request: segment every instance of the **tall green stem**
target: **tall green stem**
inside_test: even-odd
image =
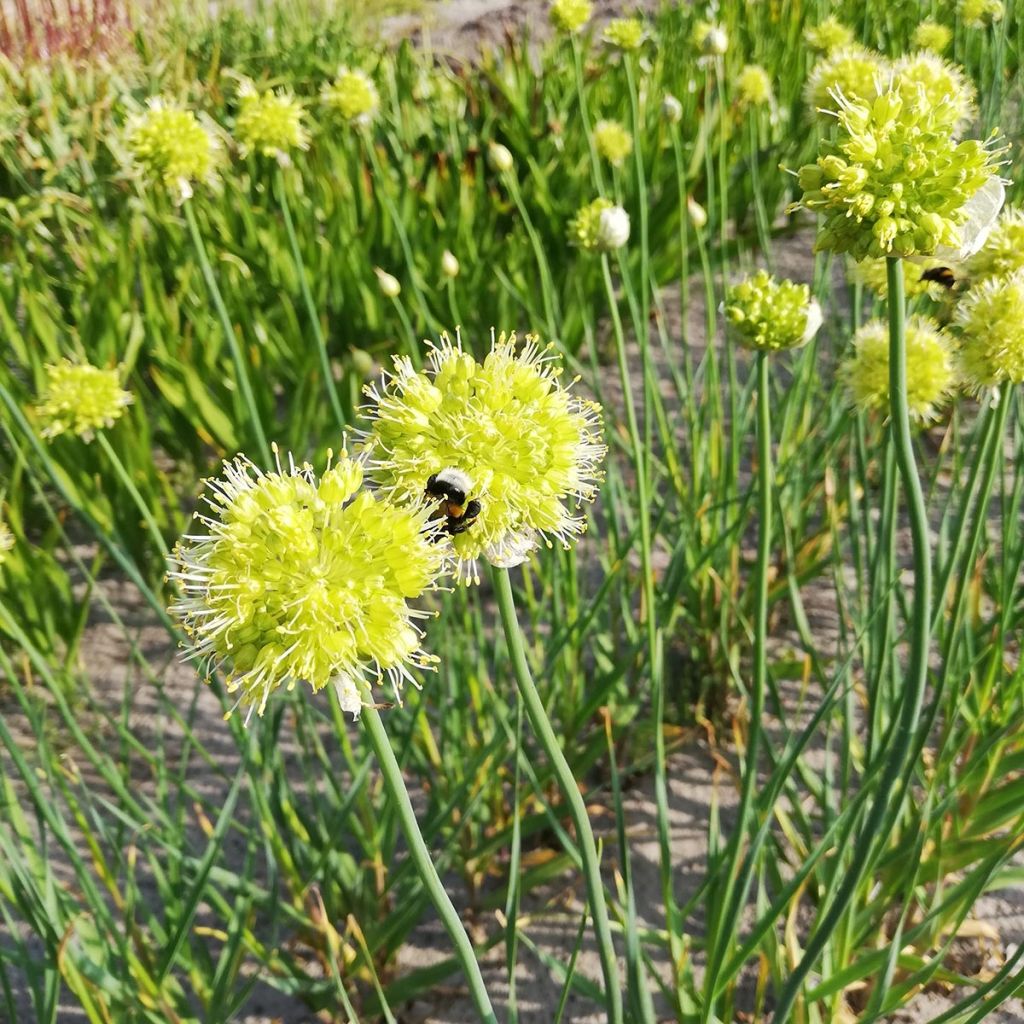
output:
[[[183,205],[186,219],[203,276],[220,321],[223,333],[230,349],[235,368],[235,375],[264,464],[269,467],[271,460],[271,451],[265,435],[250,381],[244,355],[211,265],[191,201],[187,200]]]
[[[338,428],[344,432],[346,422],[333,377],[329,360],[326,342],[318,313],[309,287],[308,280],[291,213],[283,171],[279,166],[276,173],[276,182],[278,197],[302,295],[319,357],[324,384]]]
[[[575,827],[583,866],[584,879],[593,918],[606,992],[606,1004],[609,1024],[623,1024],[622,991],[595,841],[586,807],[577,784],[549,720],[542,700],[534,684],[527,660],[515,606],[511,581],[507,570],[494,568],[492,576],[503,626],[517,684],[533,729],[550,760],[558,782],[567,801],[569,813]]]
[[[400,768],[377,709],[367,705],[361,713],[369,740],[381,770],[386,788],[397,810],[413,862],[455,947],[455,952],[469,985],[471,997],[481,1021],[485,1024],[498,1024],[486,990],[474,949],[460,918],[438,875],[419,828]]]
[[[97,440],[122,483],[128,491],[143,519],[160,555],[166,560],[169,552],[163,536],[148,506],[135,485],[122,461],[110,443],[103,430],[99,430],[96,435]]]
[[[930,643],[931,563],[926,507],[914,457],[908,405],[906,363],[906,318],[903,267],[899,258],[887,259],[889,332],[890,432],[900,477],[907,499],[907,514],[911,533],[914,587],[910,629],[909,662],[902,689],[899,720],[887,748],[885,768],[869,813],[855,845],[844,877],[827,912],[810,938],[804,954],[782,989],[774,1016],[775,1024],[786,1024],[801,985],[839,923],[860,882],[873,862],[872,852],[880,835],[884,842],[887,823],[893,820],[899,808],[890,808],[890,798],[906,764],[919,722],[926,685]]]

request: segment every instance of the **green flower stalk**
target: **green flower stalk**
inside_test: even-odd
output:
[[[194,184],[213,181],[223,155],[220,143],[216,136],[198,120],[193,112],[162,98],[153,98],[148,101],[146,110],[130,119],[127,126],[127,145],[135,164],[147,178],[161,182],[179,205],[192,196]]]
[[[570,34],[575,34],[580,32],[590,20],[593,10],[592,0],[553,0],[549,8],[549,20],[558,30]]]
[[[595,125],[593,131],[593,138],[598,153],[613,166],[619,167],[631,153],[633,149],[633,138],[627,129],[619,122],[612,120],[600,120]]]
[[[831,15],[816,25],[805,28],[804,37],[811,49],[820,53],[831,53],[832,51],[848,47],[854,42],[854,35],[853,30],[839,21]]]
[[[870,101],[877,93],[877,81],[888,72],[888,63],[882,55],[857,44],[831,50],[814,65],[804,87],[804,99],[812,109],[823,115],[832,115],[838,110],[838,97],[843,96],[850,100],[858,99]]]
[[[912,35],[912,44],[916,49],[929,50],[937,54],[945,53],[952,41],[953,33],[948,27],[934,21],[926,20],[919,24]]]
[[[1001,0],[959,0],[958,11],[961,19],[966,26],[977,29],[988,27],[1002,20],[1004,13],[1004,6]]]
[[[771,81],[767,72],[761,65],[749,64],[743,67],[737,76],[736,83],[737,99],[741,109],[764,106],[770,103],[772,99]]]
[[[608,22],[604,29],[602,39],[608,44],[620,50],[628,52],[637,50],[642,46],[645,36],[645,29],[643,21],[638,18],[615,18]]]
[[[977,286],[972,287],[958,305],[954,321],[961,333],[961,356],[964,373],[969,386],[978,391],[1006,383],[1014,385],[1024,383],[1024,270],[1018,270],[1006,277],[990,277]]]
[[[962,69],[934,54],[925,51],[898,59],[893,65],[892,71],[894,84],[902,97],[909,103],[915,102],[914,85],[922,86],[926,103],[937,106],[948,101],[955,132],[960,133],[976,115],[976,89]]]
[[[408,357],[395,357],[393,372],[369,388],[371,429],[365,436],[368,474],[388,498],[398,503],[423,501],[430,476],[450,471],[465,478],[463,499],[477,501],[480,510],[464,529],[453,532],[452,539],[459,581],[479,581],[478,560],[505,567],[521,564],[542,538],[568,547],[585,528],[585,519],[566,504],[593,500],[606,448],[601,439],[600,406],[571,394],[559,381],[562,371],[550,346],[542,348],[532,335],[520,347],[515,334],[492,336],[491,352],[480,363],[463,350],[458,331],[454,342],[443,334],[440,345],[431,349],[426,369],[417,372]]]
[[[1024,269],[1024,208],[1008,206],[1000,214],[981,248],[967,262],[965,268],[972,284],[994,277],[1006,277]]]
[[[171,578],[179,583],[184,597],[173,608],[191,642],[190,656],[200,661],[208,673],[226,671],[226,685],[250,720],[253,710],[262,717],[272,692],[304,682],[316,692],[330,685],[343,710],[357,718],[363,705],[373,701],[370,683],[388,676],[398,699],[403,681],[415,682],[409,667],[430,668],[436,660],[422,651],[415,619],[425,617],[408,603],[434,587],[447,562],[444,546],[435,542],[436,527],[424,506],[398,506],[363,489],[363,464],[343,451],[319,478],[308,463],[297,467],[290,455],[283,467],[275,446],[276,468],[265,473],[242,455],[224,464],[223,477],[207,482],[207,514],[195,514],[207,533],[185,536],[175,548]]]
[[[598,198],[580,209],[570,222],[568,233],[569,245],[591,252],[607,252],[625,245],[628,241],[630,233],[630,223],[629,216],[623,208],[604,198]]]
[[[955,392],[958,381],[958,369],[954,346],[950,338],[931,317],[916,316],[909,319],[906,326],[906,359],[907,405],[911,420],[924,425],[936,419],[942,407],[947,404]],[[840,367],[840,375],[858,409],[888,413],[890,406],[889,332],[887,324],[881,320],[872,320],[861,327],[854,335],[851,352]]]
[[[762,269],[753,276],[730,287],[723,302],[722,311],[737,340],[746,347],[758,351],[773,352],[803,346],[819,331],[823,319],[819,303],[811,298],[808,286],[787,280],[778,281]]]
[[[287,92],[268,91],[260,93],[250,84],[246,84],[240,93],[235,133],[244,154],[258,153],[287,165],[291,151],[308,149],[310,138],[303,122],[304,114],[302,104]]]
[[[45,365],[46,384],[34,411],[43,425],[40,436],[51,439],[65,433],[71,433],[89,443],[98,431],[111,427],[133,400],[132,395],[120,387],[120,373],[118,369],[105,369],[64,359],[58,363]]]
[[[931,103],[921,83],[895,83],[871,102],[839,96],[838,128],[835,139],[824,143],[817,163],[801,167],[798,178],[804,196],[797,205],[821,215],[816,249],[850,253],[856,259],[939,255],[966,256],[980,247],[1002,203],[1003,186],[995,171],[995,155],[984,141],[957,141],[952,131],[960,112],[950,97]]]
[[[343,119],[354,125],[365,125],[372,121],[379,109],[380,101],[377,89],[372,79],[360,70],[341,67],[334,81],[323,88],[321,95],[324,105],[338,112]]]

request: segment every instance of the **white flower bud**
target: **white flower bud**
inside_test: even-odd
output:
[[[694,227],[701,230],[707,223],[708,218],[705,210],[691,195],[687,199],[687,209],[690,220]]]
[[[448,278],[453,278],[457,277],[460,271],[460,265],[458,260],[452,252],[446,249],[443,253],[441,259],[441,266],[442,274]]]
[[[500,173],[511,171],[514,165],[514,159],[512,154],[508,148],[502,144],[491,142],[489,145],[489,161],[492,167]]]
[[[628,213],[620,206],[614,206],[602,211],[600,215],[597,236],[599,247],[604,250],[612,250],[622,247],[628,242],[630,234],[630,219]]]
[[[713,56],[723,55],[727,52],[728,46],[728,37],[725,31],[721,28],[717,26],[711,26],[704,38],[702,47],[703,51],[706,55]]]
[[[681,121],[683,113],[682,105],[678,99],[672,94],[666,94],[662,100],[661,109],[662,118],[667,122],[671,124],[677,124]]]
[[[401,293],[401,285],[397,278],[382,269],[378,267],[374,268],[378,281],[379,286],[382,294],[389,298],[395,298]]]

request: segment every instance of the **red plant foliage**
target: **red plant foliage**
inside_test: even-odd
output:
[[[125,41],[131,28],[130,0],[0,0],[0,52],[16,63],[50,59],[60,56],[83,59],[109,52]]]

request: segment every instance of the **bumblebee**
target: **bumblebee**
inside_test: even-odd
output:
[[[937,283],[948,289],[952,289],[957,284],[957,279],[952,269],[945,266],[939,266],[927,270],[921,274],[921,280],[929,282]]]
[[[428,479],[425,490],[428,497],[439,499],[439,504],[430,517],[431,520],[444,519],[443,531],[450,536],[461,534],[468,530],[481,511],[481,503],[476,499],[468,498],[473,486],[472,481],[467,474],[455,468],[447,468],[431,475]]]

